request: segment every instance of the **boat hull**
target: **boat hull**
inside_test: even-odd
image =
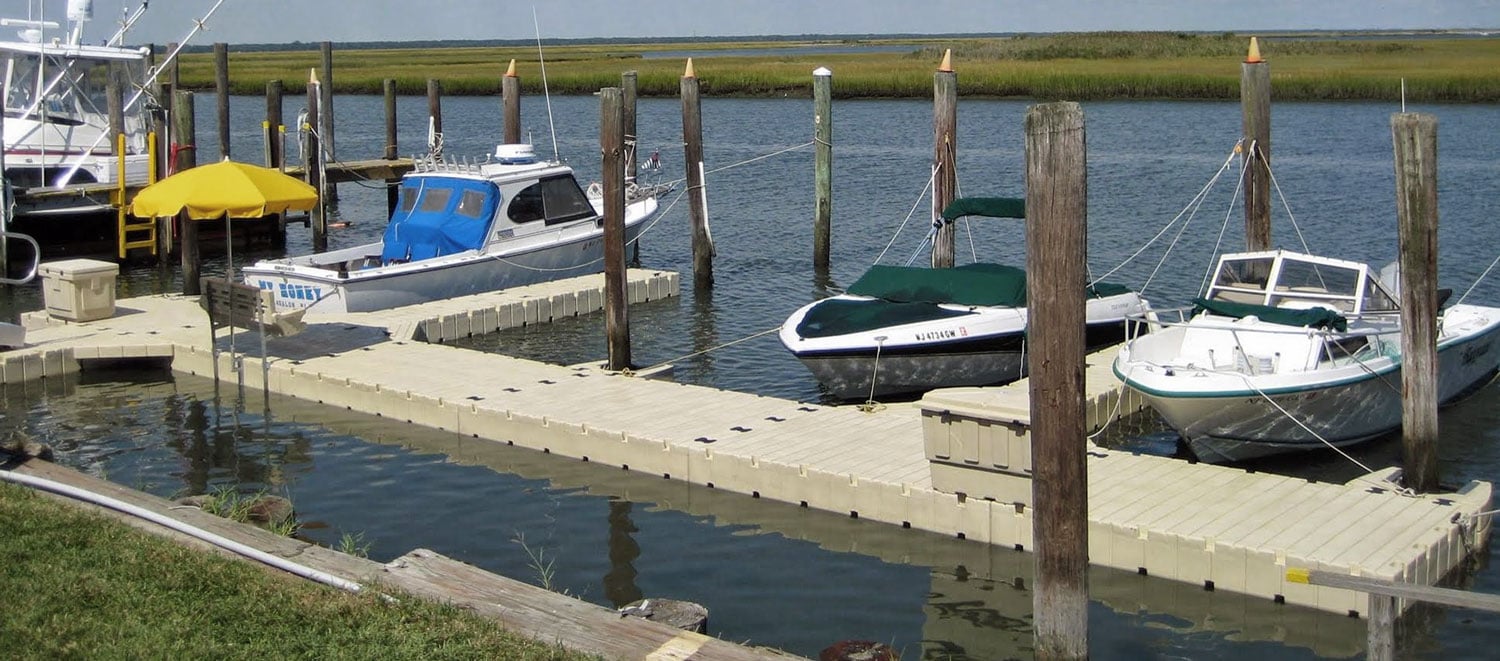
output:
[[[1224,374],[1198,375],[1179,369],[1173,377],[1121,361],[1116,363],[1115,373],[1142,396],[1180,435],[1199,460],[1211,463],[1234,462],[1287,453],[1350,446],[1400,429],[1402,413],[1402,378],[1399,357],[1384,356],[1348,366],[1295,375],[1232,374],[1239,389],[1217,393],[1172,388],[1173,378],[1190,386]],[[1460,317],[1455,323],[1466,326],[1440,340],[1438,348],[1438,401],[1446,406],[1492,381],[1500,365],[1500,310],[1458,305],[1446,315]]]
[[[937,388],[992,385],[1018,380],[1026,375],[1024,334],[1026,321],[1025,308],[973,308],[975,314],[887,327],[846,335],[818,338],[802,338],[796,329],[815,302],[793,313],[781,329],[781,341],[803,363],[828,394],[837,400],[850,401],[919,393]],[[1134,293],[1090,300],[1086,339],[1090,351],[1120,343],[1125,336],[1124,316],[1143,312],[1147,304]]]
[[[598,235],[580,237],[572,241],[548,244],[531,250],[503,255],[472,252],[405,264],[339,273],[330,270],[266,262],[247,267],[243,271],[247,284],[273,291],[278,312],[306,308],[309,315],[374,311],[481,293],[600,272],[602,268],[603,244]],[[635,240],[643,227],[642,221],[627,227],[627,241]]]

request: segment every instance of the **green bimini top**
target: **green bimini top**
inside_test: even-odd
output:
[[[968,311],[945,309],[940,304],[974,306],[1025,307],[1027,297],[1025,269],[993,263],[974,263],[952,268],[903,267],[875,265],[847,289],[848,294],[870,297],[875,300],[828,299],[811,308],[796,328],[801,337],[824,337],[936,319],[973,314]],[[1125,286],[1108,283],[1100,283],[1088,289],[1090,296],[1101,297],[1129,292]]]
[[[1292,326],[1299,326],[1332,330],[1340,332],[1347,331],[1347,319],[1336,311],[1321,307],[1309,309],[1290,309],[1256,304],[1194,298],[1194,314],[1200,311],[1207,311],[1214,314],[1238,318],[1254,316],[1266,322]]]

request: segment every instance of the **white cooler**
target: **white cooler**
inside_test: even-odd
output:
[[[43,263],[39,267],[39,273],[43,281],[43,295],[46,312],[53,317],[78,322],[108,318],[114,314],[116,281],[120,267],[117,263],[88,259],[72,259]]]

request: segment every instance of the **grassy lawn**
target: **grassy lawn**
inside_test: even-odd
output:
[[[5,595],[0,611],[0,638],[7,659],[255,658],[380,659],[488,658],[573,660],[591,658],[505,632],[493,622],[454,608],[408,597],[390,605],[372,594],[351,594],[273,571],[254,563],[233,560],[189,548],[7,483],[0,488],[0,593]]]
[[[641,96],[676,96],[684,66],[682,59],[642,58],[651,51],[748,48],[773,49],[836,44],[874,44],[910,47],[899,52],[807,55],[794,53],[702,58],[694,63],[704,96],[811,96],[811,70],[824,65],[834,71],[833,95],[842,98],[879,97],[927,98],[932,94],[932,74],[946,49],[952,49],[961,95],[1079,100],[1125,98],[1238,99],[1240,70],[1250,34],[1095,33],[1025,36],[1007,39],[982,38],[704,43],[562,45],[545,47],[547,82],[553,94],[584,94],[619,84],[621,72],[636,71]],[[1500,102],[1500,38],[1419,38],[1318,39],[1261,35],[1261,52],[1271,64],[1273,99],[1398,100],[1403,79],[1412,102]],[[515,58],[524,94],[542,93],[541,69],[536,47],[477,47],[341,49],[334,44],[334,92],[380,94],[384,79],[396,80],[398,94],[425,95],[427,79],[441,80],[446,95],[494,95],[509,61]],[[314,45],[309,51],[230,52],[230,82],[233,94],[263,95],[267,80],[282,79],[288,93],[302,93],[310,71],[321,63]],[[179,76],[185,88],[213,89],[213,55],[197,53],[182,56]]]

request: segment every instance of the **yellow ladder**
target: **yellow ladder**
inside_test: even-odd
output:
[[[125,136],[121,133],[117,140],[118,167],[117,176],[118,185],[112,196],[112,201],[117,210],[118,246],[118,259],[125,260],[130,250],[143,248],[149,250],[151,255],[157,256],[157,239],[155,219],[134,220],[127,211],[128,197],[125,172],[126,166]],[[156,183],[156,151],[155,134],[148,135],[148,183]]]

